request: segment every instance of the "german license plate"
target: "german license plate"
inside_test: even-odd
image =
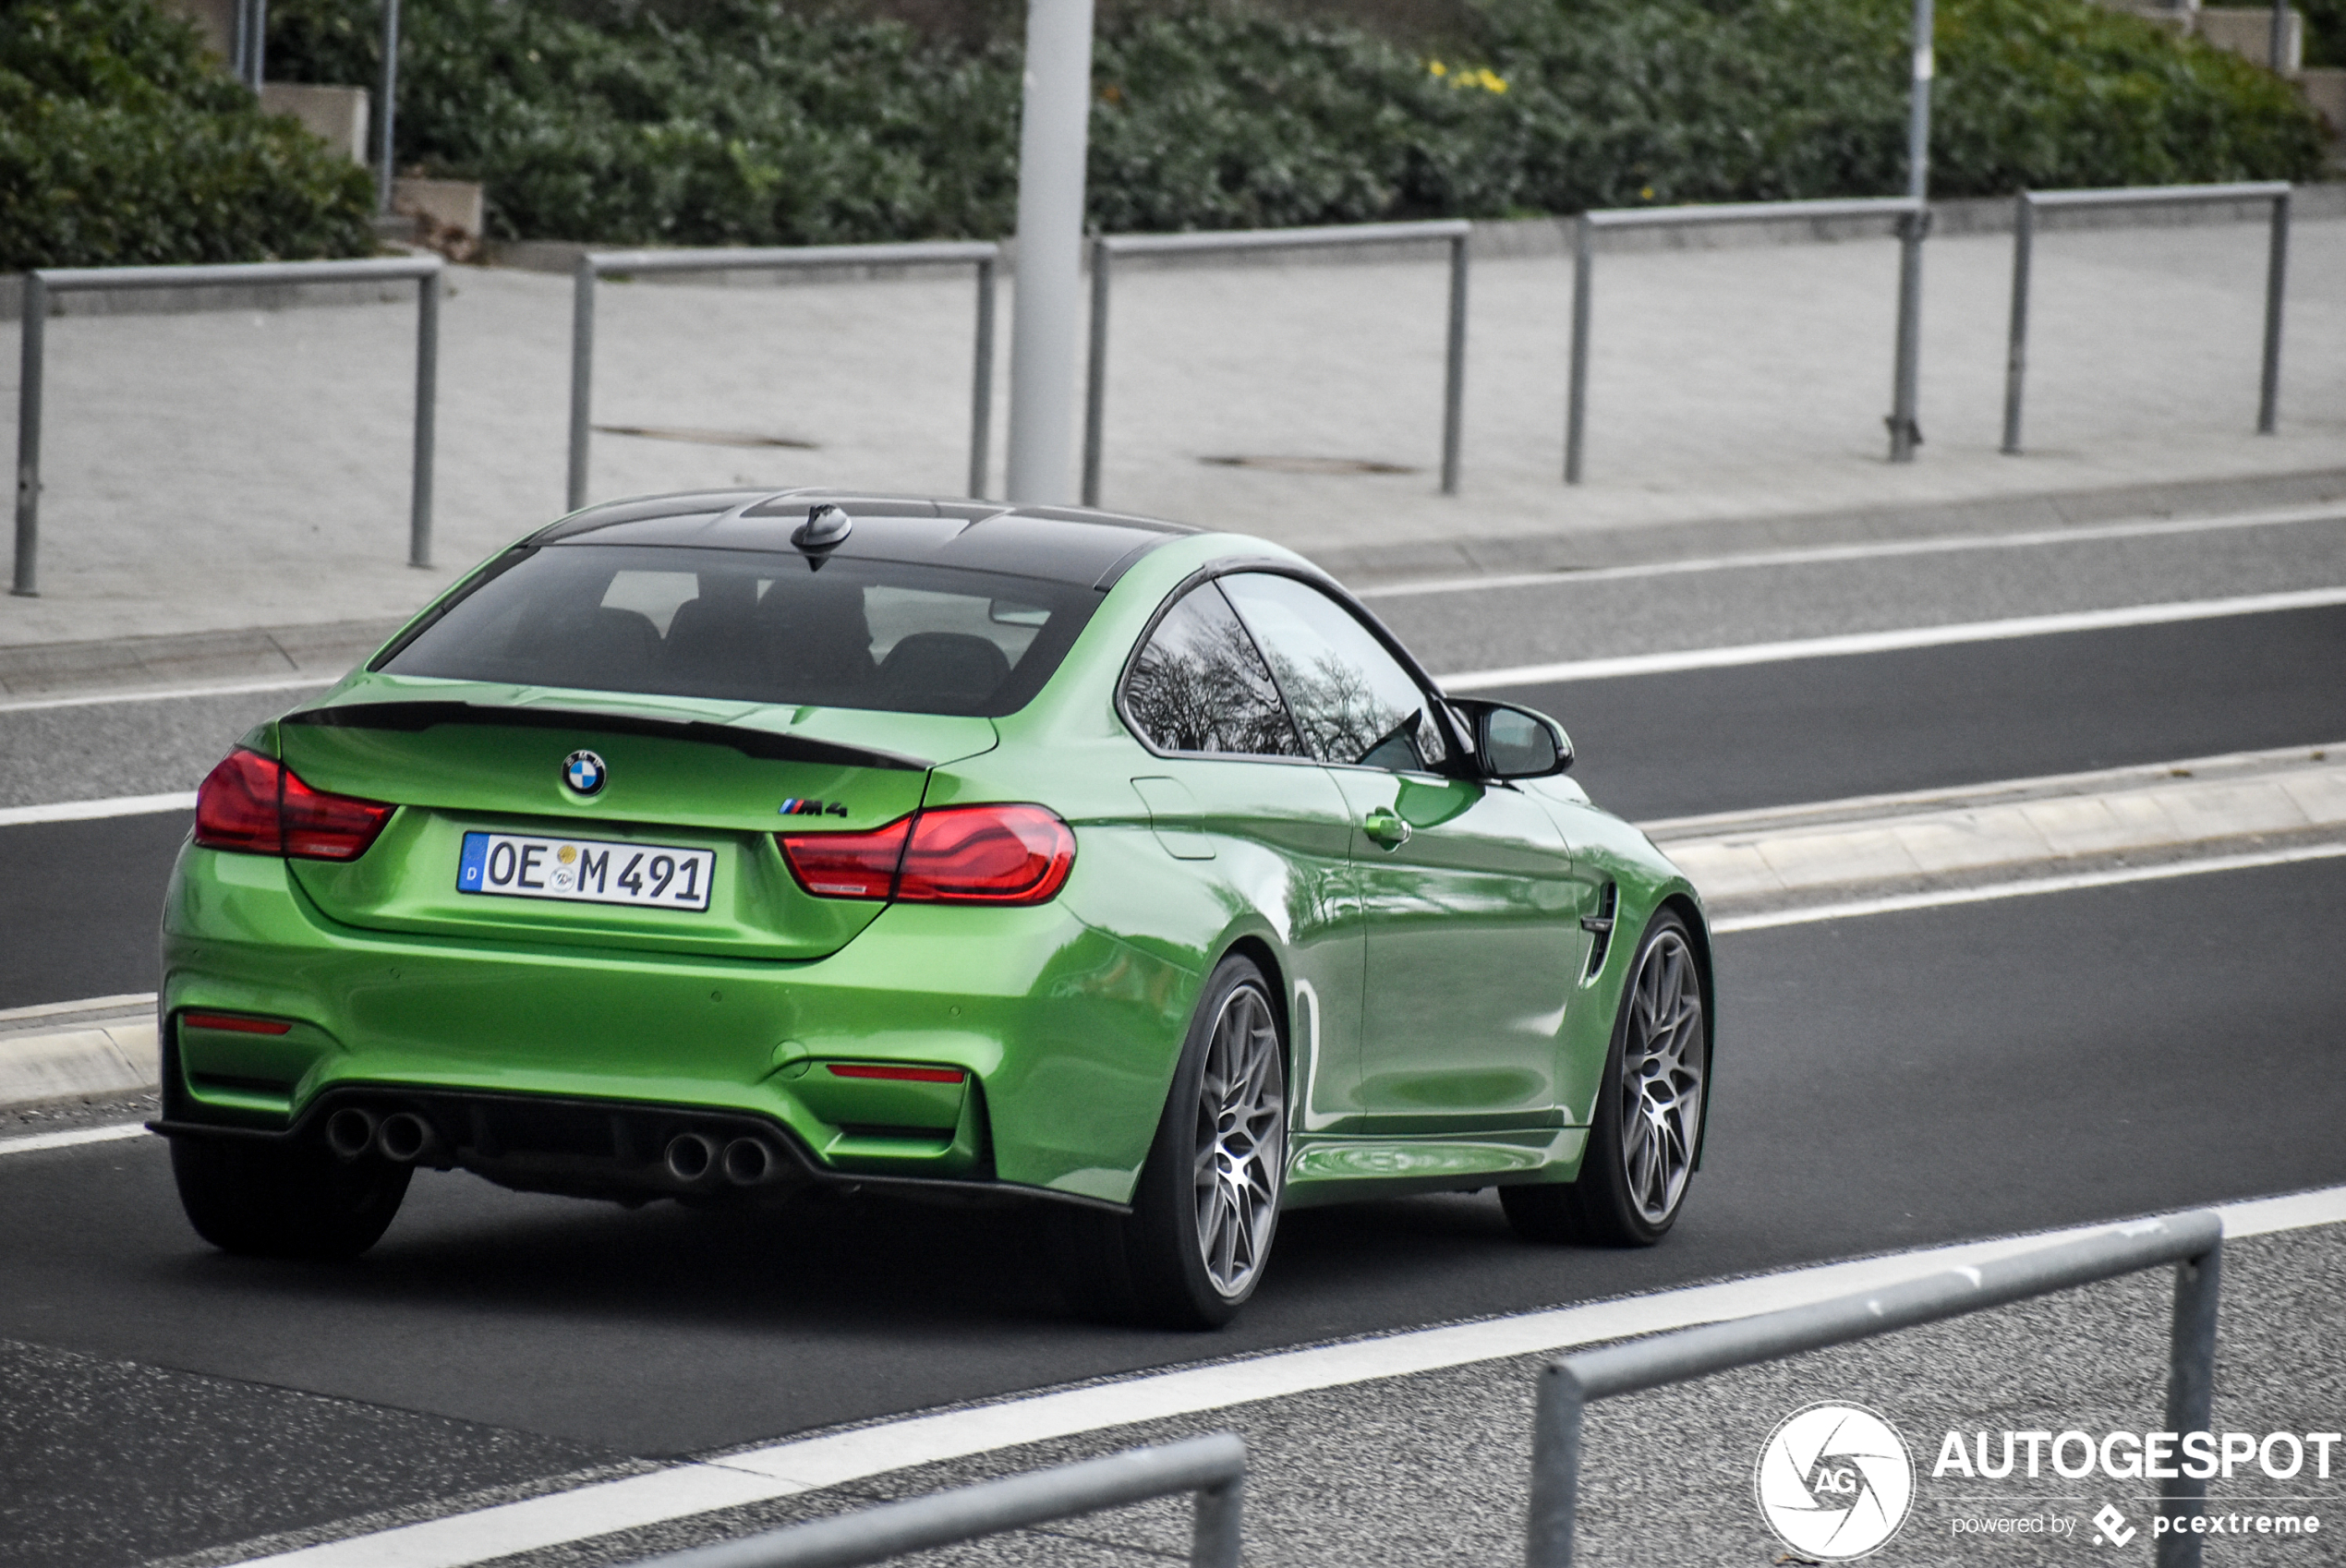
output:
[[[456,887],[459,892],[703,911],[707,910],[714,870],[715,852],[705,850],[475,831],[465,833]]]

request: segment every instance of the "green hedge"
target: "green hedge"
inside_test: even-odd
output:
[[[1877,194],[1903,188],[1907,60],[1905,0],[1473,0],[1458,57],[1432,60],[1382,34],[1217,0],[1107,6],[1095,54],[1090,218],[1109,232],[1574,211],[1591,205]],[[807,243],[1004,234],[1013,222],[1019,64],[1015,27],[935,33],[780,0],[439,0],[406,8],[399,127],[402,163],[487,185],[491,229],[502,235],[644,243]],[[1934,191],[1954,197],[2043,187],[2314,176],[2324,155],[2318,127],[2287,86],[2243,62],[2086,0],[1942,0]],[[272,71],[325,82],[375,79],[377,0],[273,0]]]
[[[261,115],[248,93],[208,61],[191,26],[158,12],[150,0],[0,0],[0,272],[42,266],[211,262],[357,255],[371,251],[371,184],[366,174],[287,119]]]

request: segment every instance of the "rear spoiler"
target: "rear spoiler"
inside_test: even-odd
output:
[[[699,720],[671,720],[591,709],[479,706],[462,702],[394,700],[308,709],[285,716],[280,724],[416,733],[443,725],[592,731],[693,742],[727,748],[755,759],[881,769],[925,772],[935,766],[931,762],[875,750]]]

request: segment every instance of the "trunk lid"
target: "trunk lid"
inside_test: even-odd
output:
[[[312,788],[401,806],[369,850],[355,862],[290,861],[296,883],[331,920],[366,929],[526,943],[586,946],[770,959],[809,959],[838,950],[880,912],[879,901],[811,897],[792,878],[772,837],[780,829],[864,831],[916,810],[932,766],[989,750],[998,739],[988,719],[421,681],[371,674],[277,724],[280,758]],[[648,862],[663,850],[705,852],[707,908],[695,910],[459,889],[469,834],[548,839],[546,866],[565,847],[616,879],[641,852]],[[582,751],[599,758],[602,780],[590,794],[569,784],[568,760]],[[475,841],[475,868],[493,838]]]

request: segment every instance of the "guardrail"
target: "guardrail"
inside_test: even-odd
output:
[[[1161,1446],[1143,1448],[807,1523],[767,1534],[657,1558],[638,1568],[844,1568],[1087,1513],[1187,1492],[1197,1496],[1189,1563],[1194,1568],[1239,1568],[1246,1448],[1239,1435],[1222,1432]]]
[[[272,283],[415,280],[419,285],[409,565],[427,569],[430,559],[439,310],[442,263],[437,256],[359,259],[212,265],[34,270],[25,274],[21,316],[18,430],[12,595],[37,597],[41,445],[48,300],[51,294]]]
[[[991,242],[925,242],[917,243],[759,248],[718,248],[591,252],[580,255],[574,266],[574,308],[567,503],[574,511],[586,501],[597,282],[601,276],[726,272],[886,265],[973,265],[976,270],[975,360],[973,381],[968,495],[983,496],[988,466],[995,327],[995,274],[1000,248]]]
[[[1597,233],[1648,228],[1675,228],[1765,222],[1808,221],[1874,217],[1893,220],[1901,226],[1927,222],[1928,205],[1913,197],[1688,205],[1664,208],[1595,210],[1582,213],[1578,220],[1575,241],[1572,333],[1566,413],[1565,482],[1578,485],[1583,478],[1594,240]],[[1906,313],[1918,309],[1918,300],[1901,283],[1901,341],[1907,337]]]
[[[2283,306],[2292,187],[2285,181],[2234,184],[2082,189],[2039,192],[2023,190],[2015,199],[2012,297],[2009,324],[2002,453],[2021,455],[2022,410],[2034,235],[2038,211],[2135,206],[2204,205],[2243,201],[2270,201],[2271,209],[2257,434],[2272,434],[2276,430]]]
[[[1463,399],[1469,223],[1461,219],[1438,221],[1283,229],[1094,237],[1092,248],[1092,293],[1082,486],[1082,504],[1100,505],[1110,289],[1113,259],[1119,256],[1259,251],[1375,246],[1419,241],[1445,242],[1451,247],[1441,479],[1442,494],[1456,495],[1458,484]]]
[[[1527,1549],[1528,1568],[1570,1568],[1574,1556],[1582,1417],[1590,1401],[1643,1391],[1966,1314],[2171,1262],[2177,1264],[2164,1429],[2180,1433],[2208,1429],[2220,1273],[2221,1221],[2204,1211],[2131,1225],[2015,1257],[1953,1270],[1886,1288],[1562,1357],[1545,1368],[1538,1396]],[[2203,1536],[2171,1528],[2157,1535],[2159,1568],[2197,1568]],[[2204,1507],[2207,1481],[2183,1476],[2161,1482],[2162,1507],[2172,1517],[2191,1517]]]

